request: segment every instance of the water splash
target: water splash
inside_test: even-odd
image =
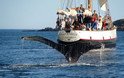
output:
[[[105,47],[105,46],[106,45],[101,43],[101,48],[99,54],[100,52],[100,64],[102,67],[103,62],[104,64],[103,58],[102,58]]]
[[[100,66],[106,66],[107,65],[117,63],[114,61],[109,59],[115,58],[113,57],[114,53],[113,51],[117,50],[115,49],[117,48],[105,48],[104,45],[103,46],[102,44],[100,49],[95,49],[91,50],[88,52],[84,54],[80,57],[79,62],[82,63],[93,65]]]
[[[58,67],[56,68],[61,67],[68,67],[81,66],[95,66],[96,67],[101,65],[97,64],[99,65],[96,64],[84,63],[64,63],[60,64],[14,64],[6,66],[2,66],[5,68],[15,69],[19,68],[17,69],[22,68],[22,69],[25,68],[55,68]]]

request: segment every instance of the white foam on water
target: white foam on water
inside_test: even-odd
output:
[[[101,63],[87,63],[87,62],[77,62],[77,63],[59,63],[59,64],[57,63],[57,64],[13,64],[8,66],[8,67],[11,67],[11,68],[29,68],[29,67],[72,67],[72,66],[104,66],[108,64],[111,64],[111,62],[105,62],[104,60],[102,62],[102,55],[100,56],[100,59],[101,59]],[[115,50],[115,48],[105,48],[101,50],[101,49],[93,49],[93,50],[91,50],[88,52],[89,53],[83,54],[87,56],[87,54],[89,55],[92,55],[92,52],[94,57],[96,56],[96,53],[98,53],[98,56],[99,56],[99,53],[101,51],[101,52],[107,51],[108,52],[109,51]],[[37,50],[37,49],[33,49],[33,50]],[[115,63],[114,61],[113,63]],[[95,56],[94,53],[95,53]],[[97,52],[95,53],[95,52]],[[39,49],[38,49],[39,50]],[[101,53],[100,53],[101,54]],[[104,62],[103,62],[104,61]]]
[[[10,72],[12,70],[6,70],[8,69],[3,70],[5,69],[0,69],[0,72]]]
[[[105,48],[102,50],[107,51],[112,51],[117,49],[115,48]],[[89,51],[92,52],[96,52],[94,51],[98,52],[96,51],[101,51],[101,49],[93,49]]]
[[[62,64],[15,64],[7,66],[9,68],[27,68],[40,67],[38,68],[43,67],[44,68],[49,67],[47,68],[51,67],[49,68],[53,67],[51,68],[58,67],[68,67],[79,66],[101,66],[99,64],[97,65],[97,64],[83,63],[64,63]]]
[[[87,63],[66,63],[68,64],[63,64],[57,65],[61,67],[65,67],[76,66],[100,66],[98,65]]]

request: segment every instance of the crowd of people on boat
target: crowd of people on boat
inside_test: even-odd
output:
[[[76,11],[76,15],[75,16],[70,14],[58,13],[57,12],[58,16],[56,23],[57,27],[56,25],[57,28],[63,30],[61,29],[66,29],[81,30],[92,30],[90,31],[97,30],[108,30],[110,29],[112,25],[109,24],[113,24],[111,22],[111,17],[108,15],[107,15],[103,17],[99,15],[96,11],[95,9],[92,13],[92,11],[89,6],[88,9],[85,9],[81,3],[80,7],[73,8],[69,9],[71,8],[66,8],[67,11],[70,11],[72,9]]]

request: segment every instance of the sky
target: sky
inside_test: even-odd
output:
[[[57,17],[56,12],[58,8],[59,4],[58,6],[60,0],[0,0],[0,29],[41,29],[46,27],[50,27],[55,28],[56,24],[56,19]],[[109,6],[112,18],[113,18],[113,21],[123,18],[124,18],[124,7],[123,9],[124,4],[124,0],[109,0],[108,3],[109,1]]]

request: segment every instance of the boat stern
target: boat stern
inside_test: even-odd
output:
[[[72,30],[68,31],[62,30],[58,32],[58,40],[64,42],[72,42],[79,41],[80,40],[80,36],[75,32],[77,31],[70,31]]]

